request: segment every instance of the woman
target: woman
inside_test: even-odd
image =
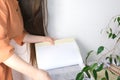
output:
[[[25,30],[31,34],[36,35],[40,35],[44,36],[47,35],[47,29],[46,31],[47,23],[47,0],[18,0],[19,2],[19,3],[21,10],[24,22],[24,26]],[[30,48],[31,52],[30,50],[30,61],[33,66],[36,66],[37,64],[36,60],[35,47],[34,43],[31,43],[30,46],[31,50]]]
[[[10,41],[13,39],[17,44],[22,45],[26,42],[29,43],[42,42],[46,41],[51,43],[52,44],[54,43],[53,39],[49,37],[37,36],[31,35],[26,32],[23,27],[23,22],[17,0],[0,0],[0,80],[12,80],[12,78],[11,69],[9,68],[15,69],[15,70],[20,72],[30,77],[34,80],[51,80],[49,75],[48,74],[48,73],[43,70],[35,68],[28,64],[23,60],[15,54],[14,53],[14,47],[10,45]]]
[[[24,22],[24,24],[25,30],[31,34],[36,35],[40,35],[45,36],[46,34],[47,18],[47,1],[45,0],[18,0],[19,2],[19,3],[21,10]],[[36,67],[37,67],[36,55],[35,51],[35,47],[34,43],[25,43],[24,45],[20,46],[16,44],[14,40],[11,41],[11,42],[14,47],[15,45],[15,53],[28,63]],[[25,75],[22,74],[14,70],[12,70],[13,78],[13,80],[31,80],[30,78]]]

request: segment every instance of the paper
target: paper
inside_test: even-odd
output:
[[[75,40],[70,38],[71,39],[63,39],[57,40],[55,41],[55,45],[51,45],[48,43],[47,42],[43,43],[36,43],[35,45],[37,60],[38,66],[39,68],[47,70],[57,68],[71,65],[78,64],[81,66],[79,67],[84,67],[84,65],[80,52],[80,50]]]

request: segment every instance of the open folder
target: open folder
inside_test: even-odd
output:
[[[76,39],[70,38],[66,38],[68,39],[63,39],[55,40],[55,44],[53,45],[51,45],[51,44],[47,42],[41,43],[36,43],[35,45],[37,60],[38,66],[40,69],[44,69],[50,71],[48,70],[53,70],[53,72],[51,73],[58,72],[62,74],[62,75],[65,74],[62,72],[67,72],[70,73],[69,71],[77,70],[77,72],[84,67],[84,65],[80,52],[80,50],[75,40]],[[63,80],[65,79],[60,79],[62,78],[59,76],[60,78],[58,79],[58,76],[57,74],[57,79],[52,79],[54,80]],[[70,79],[66,79],[65,80],[69,80]],[[68,73],[65,73],[66,74]]]

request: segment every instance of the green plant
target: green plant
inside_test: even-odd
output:
[[[91,80],[98,80],[98,71],[99,73],[102,70],[106,71],[104,73],[104,77],[103,77],[100,79],[99,80],[109,80],[109,75],[108,71],[109,71],[114,75],[118,74],[117,80],[120,80],[120,73],[119,73],[120,71],[118,71],[118,73],[113,70],[114,69],[109,70],[108,67],[112,67],[112,65],[114,65],[113,68],[115,65],[117,70],[120,70],[120,69],[117,69],[118,66],[119,68],[120,64],[120,53],[119,48],[120,38],[119,34],[120,36],[120,16],[119,16],[112,18],[112,20],[110,22],[108,26],[105,30],[105,31],[107,34],[108,39],[111,39],[115,41],[115,44],[114,44],[112,49],[108,49],[104,46],[103,45],[98,47],[97,51],[92,50],[89,52],[88,53],[85,60],[85,67],[77,74],[76,79],[77,80],[84,80],[84,77],[87,76],[89,78],[94,78]],[[100,57],[99,58],[91,64],[88,64],[88,58],[93,54],[97,54],[95,55]],[[110,23],[111,23],[111,22],[115,24],[115,25],[111,27]]]

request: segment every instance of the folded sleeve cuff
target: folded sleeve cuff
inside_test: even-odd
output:
[[[25,36],[25,35],[28,33],[24,32],[23,33],[15,37],[14,40],[15,40],[17,44],[22,45],[24,44],[23,40]]]

